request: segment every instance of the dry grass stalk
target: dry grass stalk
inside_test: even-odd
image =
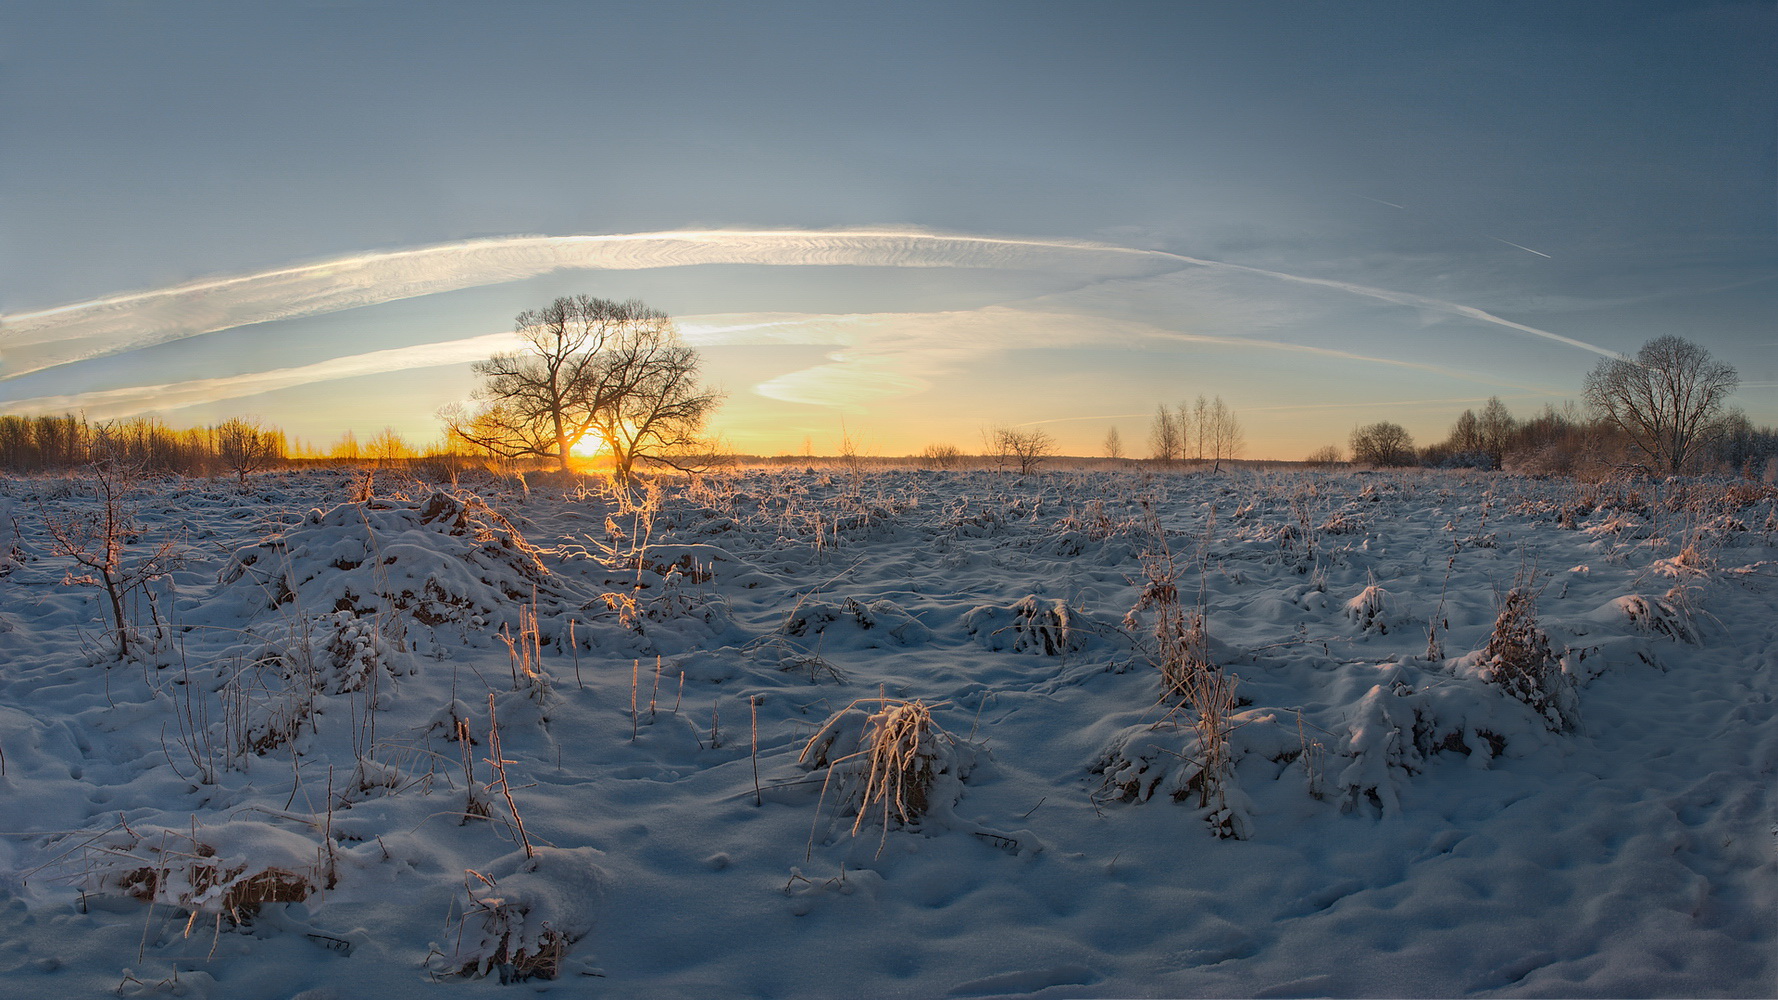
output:
[[[489,692],[488,699],[490,715],[489,756],[486,760],[494,770],[495,778],[485,787],[488,792],[498,788],[507,803],[513,831],[522,846],[527,858],[535,858],[535,853],[510,788],[506,765],[515,762],[504,758],[497,718],[494,692]]]
[[[933,721],[932,706],[924,702],[881,698],[856,700],[834,715],[806,744],[798,763],[829,768],[820,796],[823,802],[836,773],[856,775],[862,779],[851,789],[856,816],[851,832],[855,837],[873,811],[881,818],[883,834],[879,854],[891,825],[914,825],[931,807],[931,790],[939,771],[944,748],[954,744],[956,739]],[[841,722],[867,704],[880,706],[865,719],[857,750],[838,757],[828,757],[840,735]]]
[[[497,636],[509,650],[509,662],[514,690],[529,688],[535,695],[549,691],[549,682],[542,665],[542,644],[537,611],[537,596],[534,589],[530,605],[520,607],[520,621],[519,636],[515,640],[504,623]]]
[[[470,819],[489,819],[492,815],[492,809],[488,802],[477,793],[477,783],[474,775],[472,747],[474,741],[468,719],[457,719],[455,727],[455,737],[459,744],[466,785],[466,800],[463,818],[459,825],[466,825]]]
[[[1143,611],[1152,614],[1150,657],[1162,676],[1162,699],[1175,704],[1167,716],[1186,710],[1196,737],[1197,757],[1179,755],[1198,768],[1180,792],[1198,791],[1198,807],[1209,809],[1210,823],[1220,837],[1239,837],[1243,835],[1227,803],[1227,784],[1233,780],[1230,734],[1240,725],[1233,720],[1239,705],[1236,693],[1237,680],[1210,660],[1206,618],[1202,605],[1189,611],[1181,604],[1177,582],[1178,571],[1157,514],[1145,503],[1146,522],[1150,540],[1143,554],[1144,587],[1125,624],[1136,626]]]

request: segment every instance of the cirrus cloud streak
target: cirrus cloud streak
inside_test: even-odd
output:
[[[989,268],[1057,271],[1099,279],[1146,276],[1186,268],[1201,268],[1340,292],[1503,328],[1604,356],[1616,353],[1571,337],[1522,324],[1470,306],[1404,292],[1152,250],[1065,240],[1020,239],[901,230],[707,230],[615,235],[511,237],[357,255],[316,263],[114,296],[0,317],[0,381],[63,365],[255,323],[303,317],[452,290],[515,281],[564,269],[647,269],[712,264]]]

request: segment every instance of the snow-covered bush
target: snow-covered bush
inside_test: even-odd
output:
[[[1245,751],[1230,738],[1251,720],[1236,717],[1233,678],[1217,673],[1216,682],[1225,696],[1215,703],[1215,711],[1193,713],[1190,725],[1134,726],[1119,733],[1088,766],[1088,771],[1102,780],[1096,798],[1133,803],[1148,802],[1159,792],[1173,801],[1196,805],[1214,834],[1223,839],[1248,839],[1253,829],[1252,804],[1233,779],[1234,766]],[[1183,746],[1168,737],[1164,734],[1185,732]]]
[[[1421,773],[1435,754],[1451,751],[1483,761],[1499,755],[1507,746],[1506,734],[1525,727],[1498,710],[1499,695],[1478,697],[1474,681],[1453,684],[1449,678],[1417,687],[1399,669],[1395,676],[1371,687],[1353,708],[1341,754],[1350,760],[1335,780],[1343,808],[1350,810],[1367,801],[1384,815],[1400,812],[1399,787],[1407,777]]]
[[[856,629],[867,648],[887,648],[919,645],[933,640],[933,633],[911,614],[894,602],[886,599],[864,602],[849,597],[837,604],[815,600],[801,601],[787,616],[779,631],[785,636],[801,639],[812,638],[836,625],[844,624]]]
[[[1594,613],[1593,618],[1624,618],[1642,634],[1661,636],[1680,642],[1695,644],[1699,642],[1699,637],[1687,607],[1668,598],[1677,594],[1685,594],[1684,588],[1677,587],[1670,589],[1667,597],[1655,597],[1638,594],[1626,595],[1615,599]]]

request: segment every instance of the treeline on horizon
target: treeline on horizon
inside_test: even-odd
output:
[[[1384,421],[1353,429],[1347,451],[1331,445],[1308,456],[1310,464],[1331,465],[1346,462],[1377,467],[1411,467],[1496,469],[1528,475],[1585,475],[1647,467],[1628,435],[1602,418],[1585,415],[1571,403],[1559,408],[1547,403],[1538,414],[1522,420],[1514,417],[1498,398],[1492,398],[1479,414],[1467,409],[1458,417],[1443,440],[1417,448],[1410,434],[1398,424]],[[1732,410],[1704,426],[1685,465],[1687,472],[1778,479],[1778,428],[1754,426],[1741,410]]]
[[[196,428],[176,428],[156,418],[131,418],[95,423],[75,414],[57,416],[0,415],[0,470],[17,473],[47,472],[81,467],[102,460],[117,460],[140,466],[148,472],[190,475],[242,474],[274,468],[321,463],[381,463],[450,458],[465,462],[481,457],[461,447],[415,447],[389,428],[360,443],[350,431],[325,450],[289,440],[282,430],[243,417]]]
[[[350,431],[325,448],[290,441],[281,430],[242,418],[196,428],[176,428],[156,418],[135,418],[95,423],[75,414],[56,416],[0,415],[0,471],[19,474],[64,471],[107,459],[128,462],[154,473],[207,476],[319,465],[406,465],[434,463],[457,468],[499,459],[457,442],[414,446],[389,428],[361,442]],[[1305,457],[1308,465],[1496,469],[1531,475],[1572,475],[1625,469],[1636,464],[1629,442],[1606,422],[1581,415],[1572,404],[1561,408],[1547,405],[1533,417],[1518,420],[1495,398],[1479,414],[1465,409],[1442,441],[1417,447],[1404,427],[1385,421],[1355,428],[1348,449],[1328,445]],[[1754,426],[1740,411],[1732,411],[1710,425],[1691,464],[1691,472],[1778,479],[1778,428]],[[959,467],[975,459],[995,465],[994,455],[970,456],[955,448],[936,446],[906,457],[798,454],[728,458],[784,466],[846,458],[864,467],[913,463],[938,468]],[[1172,467],[1203,464],[1181,450],[1170,457],[1081,456]],[[1286,459],[1244,462],[1248,465],[1292,464]]]

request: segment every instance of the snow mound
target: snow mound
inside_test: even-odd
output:
[[[852,632],[855,640],[866,648],[905,647],[923,644],[932,641],[933,633],[916,618],[893,601],[882,599],[863,603],[851,597],[838,604],[812,600],[802,602],[788,615],[780,630],[784,636],[801,639],[811,639],[818,635],[829,635],[836,626]]]
[[[345,611],[360,615],[406,612],[422,625],[435,626],[450,622],[485,625],[493,616],[504,618],[535,598],[556,597],[557,585],[535,549],[507,519],[479,501],[439,492],[418,503],[377,499],[312,511],[300,524],[236,551],[221,575],[223,589],[251,606],[269,610],[292,604],[300,612]]]
[[[78,878],[83,890],[99,894],[128,896],[142,902],[174,906],[190,914],[190,923],[202,915],[244,924],[266,903],[302,901],[332,880],[330,858],[320,844],[266,823],[239,820],[181,830],[154,825],[122,825],[80,847],[85,869]]]
[[[990,651],[1008,651],[1053,656],[1084,652],[1093,638],[1107,632],[1107,627],[1062,600],[1046,600],[1035,595],[1027,595],[1009,607],[979,606],[967,613],[961,621],[969,634]]]
[[[431,961],[445,977],[478,978],[497,973],[500,983],[556,978],[569,948],[592,931],[596,907],[604,893],[608,877],[599,863],[603,853],[589,847],[566,849],[541,847],[530,858],[522,851],[504,856],[483,872],[469,871],[468,901],[453,922],[449,945],[435,944]]]

